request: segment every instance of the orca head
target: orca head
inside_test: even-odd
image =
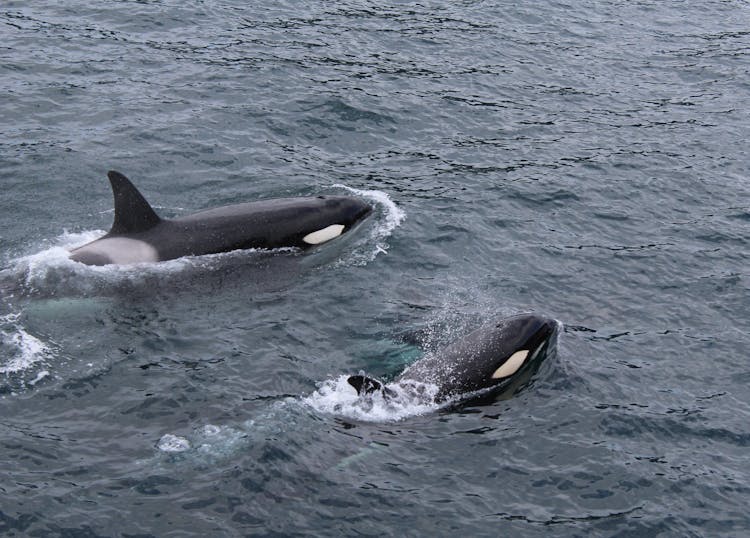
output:
[[[472,366],[474,371],[473,387],[467,387],[476,390],[504,387],[510,384],[511,380],[524,372],[535,371],[554,343],[557,330],[557,322],[552,319],[534,314],[522,314],[498,320],[481,329],[481,341],[476,341],[480,351],[476,353]]]
[[[319,204],[317,210],[325,222],[330,223],[326,226],[306,233],[301,239],[304,246],[310,246],[319,245],[337,237],[355,226],[372,212],[372,207],[361,199],[345,196],[317,196]]]
[[[356,224],[372,213],[373,209],[369,204],[359,198],[348,196],[319,196],[318,198],[323,201],[325,210],[337,224],[343,225],[348,229]]]

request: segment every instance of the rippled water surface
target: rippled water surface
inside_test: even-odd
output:
[[[0,10],[0,535],[33,537],[313,535],[382,536],[746,536],[750,533],[749,242],[750,232],[750,8],[746,2],[398,2],[74,1],[3,2]],[[67,249],[97,237],[112,225],[112,200],[105,172],[111,168],[127,174],[164,217],[269,197],[348,193],[367,198],[376,212],[360,229],[314,251],[237,252],[140,266],[91,268],[67,260]],[[389,380],[425,353],[460,337],[495,315],[541,312],[562,323],[556,350],[512,397],[448,407],[421,401],[390,403],[358,398],[344,380],[360,370]]]

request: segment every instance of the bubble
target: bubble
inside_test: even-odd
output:
[[[160,451],[170,453],[175,453],[187,451],[191,448],[189,441],[187,439],[171,434],[164,434],[158,442],[157,447]]]

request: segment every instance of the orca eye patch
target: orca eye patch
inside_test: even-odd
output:
[[[518,371],[518,370],[523,364],[529,354],[529,350],[519,350],[512,354],[491,376],[492,379],[500,379],[511,376]]]
[[[321,244],[337,237],[343,233],[345,226],[340,224],[334,224],[320,230],[307,234],[303,239],[304,242],[311,245]]]

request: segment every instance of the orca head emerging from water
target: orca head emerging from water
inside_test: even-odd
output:
[[[126,264],[163,261],[189,255],[200,255],[254,248],[267,249],[286,247],[307,248],[330,241],[352,228],[372,212],[371,206],[358,198],[346,196],[327,196],[271,199],[216,208],[173,219],[161,219],[134,185],[122,173],[111,171],[107,173],[113,190],[115,215],[112,228],[105,236],[71,251],[70,259],[89,265]]]
[[[552,319],[533,314],[523,314],[507,318],[494,320],[448,346],[428,355],[414,363],[395,379],[393,383],[414,382],[431,384],[437,387],[436,401],[441,402],[452,398],[484,391],[495,393],[502,391],[525,373],[529,376],[547,354],[554,341],[558,323]],[[394,391],[382,382],[363,375],[349,377],[348,381],[361,395],[381,390],[385,397],[393,396]]]

